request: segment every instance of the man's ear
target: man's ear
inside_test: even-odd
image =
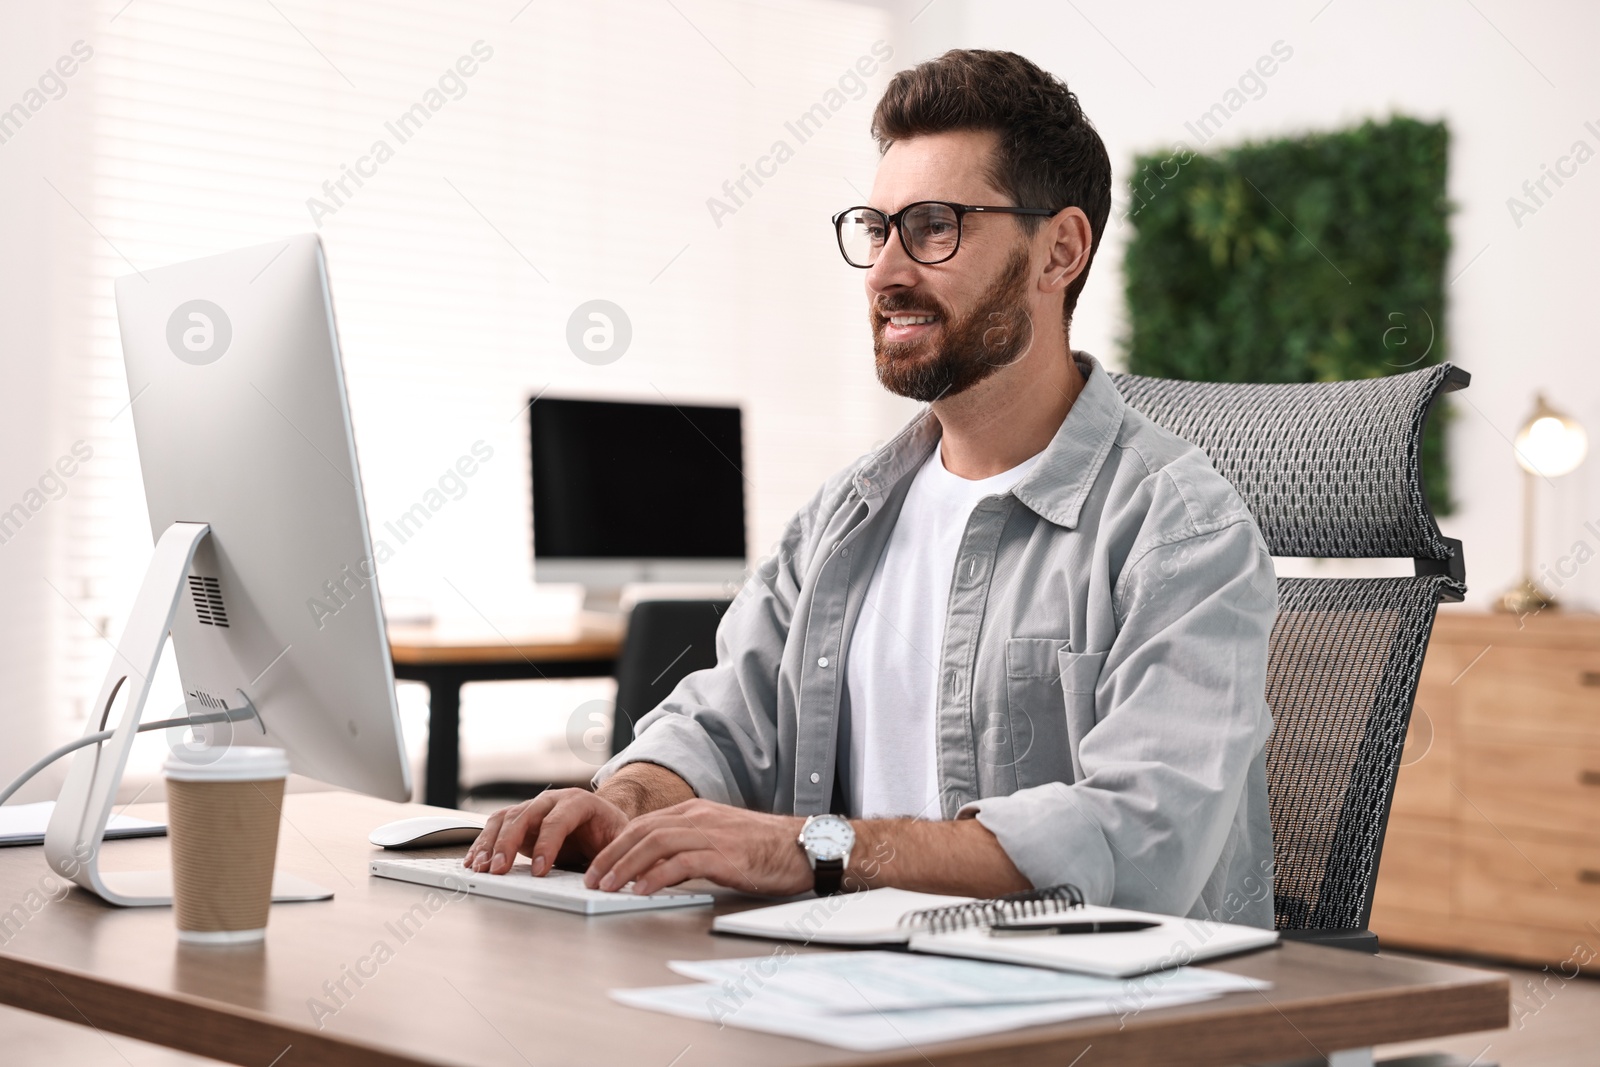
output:
[[[1079,207],[1067,207],[1051,217],[1043,228],[1041,240],[1046,241],[1046,259],[1039,281],[1040,291],[1053,294],[1064,291],[1087,267],[1093,240],[1092,229],[1085,213]]]

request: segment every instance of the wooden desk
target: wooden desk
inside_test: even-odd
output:
[[[668,959],[765,955],[767,942],[709,935],[710,909],[591,918],[474,897],[445,903],[399,938],[395,927],[429,892],[423,887],[367,876],[371,826],[420,810],[346,793],[311,793],[286,796],[280,868],[332,885],[334,901],[275,906],[264,946],[240,949],[179,946],[170,909],[114,909],[77,890],[27,912],[27,893],[51,886],[40,848],[0,849],[0,913],[21,904],[25,919],[0,933],[0,1003],[252,1067],[584,1064],[699,1067],[870,1064],[1071,1064],[1092,1046],[1092,1067],[1144,1064],[1199,1067],[1292,1060],[1349,1048],[1505,1027],[1509,1016],[1508,979],[1476,970],[1293,944],[1214,965],[1275,982],[1273,990],[1136,1014],[1125,1022],[1111,1016],[866,1057],[813,1043],[640,1011],[611,1002],[607,989],[681,982],[664,967]],[[132,869],[166,863],[166,839],[108,842],[101,856],[106,869]],[[336,1014],[316,1021],[311,1005],[341,978],[353,992]],[[724,893],[717,910],[734,910],[760,902]],[[359,966],[371,973],[358,988],[345,975]],[[160,805],[140,805],[132,813],[161,818]],[[370,964],[381,941],[393,955]]]
[[[387,628],[396,678],[419,681],[429,686],[429,739],[423,796],[428,804],[454,809],[459,800],[460,688],[465,682],[541,678],[604,677],[613,675],[622,637],[622,619],[586,614],[568,630],[531,631],[527,628],[483,628],[471,631],[395,625]]]

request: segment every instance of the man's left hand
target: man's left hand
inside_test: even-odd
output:
[[[799,894],[814,888],[814,873],[797,840],[805,818],[754,812],[697,798],[642,815],[630,821],[592,860],[585,875],[586,886],[610,891],[633,882],[633,892],[644,896],[691,878],[704,878],[724,886],[752,893],[780,896]]]

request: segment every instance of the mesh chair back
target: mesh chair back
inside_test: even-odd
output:
[[[1363,380],[1297,384],[1252,384],[1191,382],[1112,374],[1118,389],[1134,409],[1206,451],[1218,471],[1236,487],[1255,517],[1272,555],[1285,557],[1412,558],[1450,560],[1453,547],[1441,536],[1423,494],[1419,471],[1423,424],[1433,401],[1449,380],[1465,377],[1447,363],[1413,372]]]
[[[1419,457],[1423,424],[1437,395],[1465,384],[1466,376],[1446,364],[1406,374],[1364,381],[1286,385],[1203,383],[1111,375],[1131,407],[1200,447],[1242,494],[1274,556],[1410,557],[1417,561],[1417,576],[1374,579],[1280,578],[1279,609],[1270,644],[1266,697],[1275,721],[1266,752],[1270,815],[1274,836],[1276,925],[1281,930],[1328,933],[1366,930],[1392,795],[1432,622],[1440,599],[1459,600],[1465,589],[1458,542],[1441,537],[1421,490]]]
[[[1451,580],[1440,575],[1376,579],[1281,579],[1279,613],[1271,639],[1266,697],[1275,721],[1266,756],[1270,812],[1274,835],[1276,926],[1296,930],[1361,930],[1367,926],[1386,824],[1417,684],[1441,588]]]
[[[716,665],[715,631],[731,600],[677,599],[639,601],[630,611],[617,666],[617,693],[612,726],[611,751],[614,756],[631,742],[635,723],[662,702],[683,677],[694,671]]]

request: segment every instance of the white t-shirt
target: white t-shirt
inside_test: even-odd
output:
[[[936,688],[950,587],[961,540],[973,507],[985,497],[1007,491],[1026,474],[1043,452],[1000,474],[980,480],[967,480],[948,471],[942,461],[942,441],[915,475],[867,590],[846,655],[846,683],[849,700],[849,799],[852,817],[912,816],[939,820],[936,736],[937,724]]]

